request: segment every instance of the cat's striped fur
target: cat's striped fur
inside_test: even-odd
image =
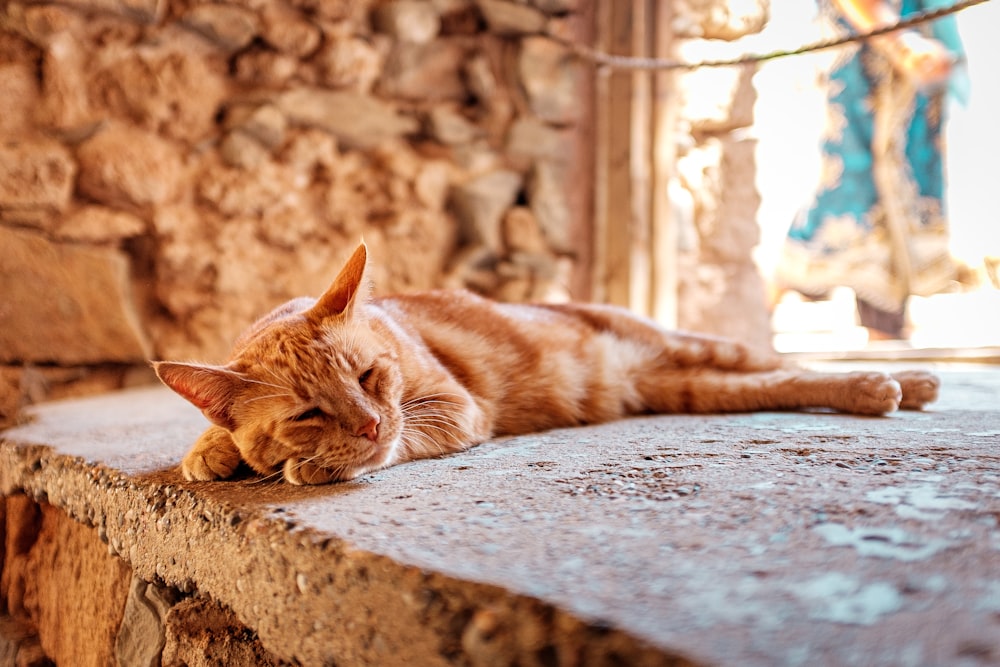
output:
[[[933,375],[917,371],[892,376],[875,372],[825,374],[782,366],[777,357],[757,353],[735,341],[665,330],[620,308],[596,305],[500,304],[463,291],[443,291],[370,299],[363,292],[367,251],[362,243],[321,299],[300,298],[283,305],[250,327],[237,342],[229,362],[221,366],[173,362],[154,363],[159,378],[203,411],[212,424],[185,458],[181,467],[188,480],[228,478],[242,460],[262,474],[282,473],[287,481],[300,484],[345,480],[392,464],[459,451],[497,435],[528,433],[554,427],[596,423],[642,413],[704,413],[823,408],[868,415],[886,414],[900,407],[917,409],[936,398],[938,382]]]

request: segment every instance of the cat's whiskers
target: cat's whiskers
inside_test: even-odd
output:
[[[286,391],[294,393],[295,379],[283,373],[279,373],[273,366],[262,366],[262,367],[266,373],[279,382],[284,383],[280,385],[270,385],[278,389],[283,389]],[[265,382],[260,382],[260,384],[269,384]]]
[[[279,469],[274,472],[263,476],[250,483],[255,484],[267,484],[276,485],[280,484],[283,477],[283,469]]]

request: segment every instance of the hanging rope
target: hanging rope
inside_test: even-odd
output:
[[[898,30],[905,29],[949,15],[986,2],[991,0],[960,0],[953,5],[921,12],[911,15],[894,24],[881,27],[863,33],[847,35],[817,42],[792,50],[780,50],[762,54],[749,54],[731,59],[709,60],[691,63],[663,59],[640,57],[621,56],[604,53],[581,45],[564,42],[580,56],[600,66],[618,69],[641,70],[663,70],[680,69],[687,70],[735,66],[761,62],[828,49],[854,42],[862,41]]]

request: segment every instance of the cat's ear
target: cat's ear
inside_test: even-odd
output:
[[[152,363],[157,376],[168,386],[184,398],[200,409],[211,422],[229,431],[233,430],[237,427],[232,415],[232,408],[237,390],[243,381],[240,375],[223,367],[190,363],[162,361]]]
[[[314,321],[320,321],[332,317],[350,315],[357,296],[362,287],[367,258],[367,246],[362,242],[348,260],[329,288],[308,312],[308,317]]]

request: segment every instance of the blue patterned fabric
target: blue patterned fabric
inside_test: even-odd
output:
[[[912,92],[883,56],[865,43],[843,48],[828,76],[827,121],[821,146],[821,182],[810,205],[799,213],[791,225],[776,278],[781,285],[815,297],[837,286],[851,286],[860,298],[888,312],[901,312],[910,293],[934,293],[949,283],[952,274],[944,216],[944,173],[942,136],[943,92]],[[910,273],[901,281],[886,227],[886,211],[873,171],[877,158],[873,153],[876,114],[891,113],[896,120],[899,149],[893,171],[898,174],[897,198],[905,207],[910,244],[909,255]],[[938,21],[934,35],[957,57],[963,56],[954,21]],[[824,16],[842,32],[850,29],[828,1],[819,3]],[[904,17],[941,0],[904,0],[899,13]],[[904,88],[902,95],[885,87]],[[886,99],[899,106],[888,110]]]

